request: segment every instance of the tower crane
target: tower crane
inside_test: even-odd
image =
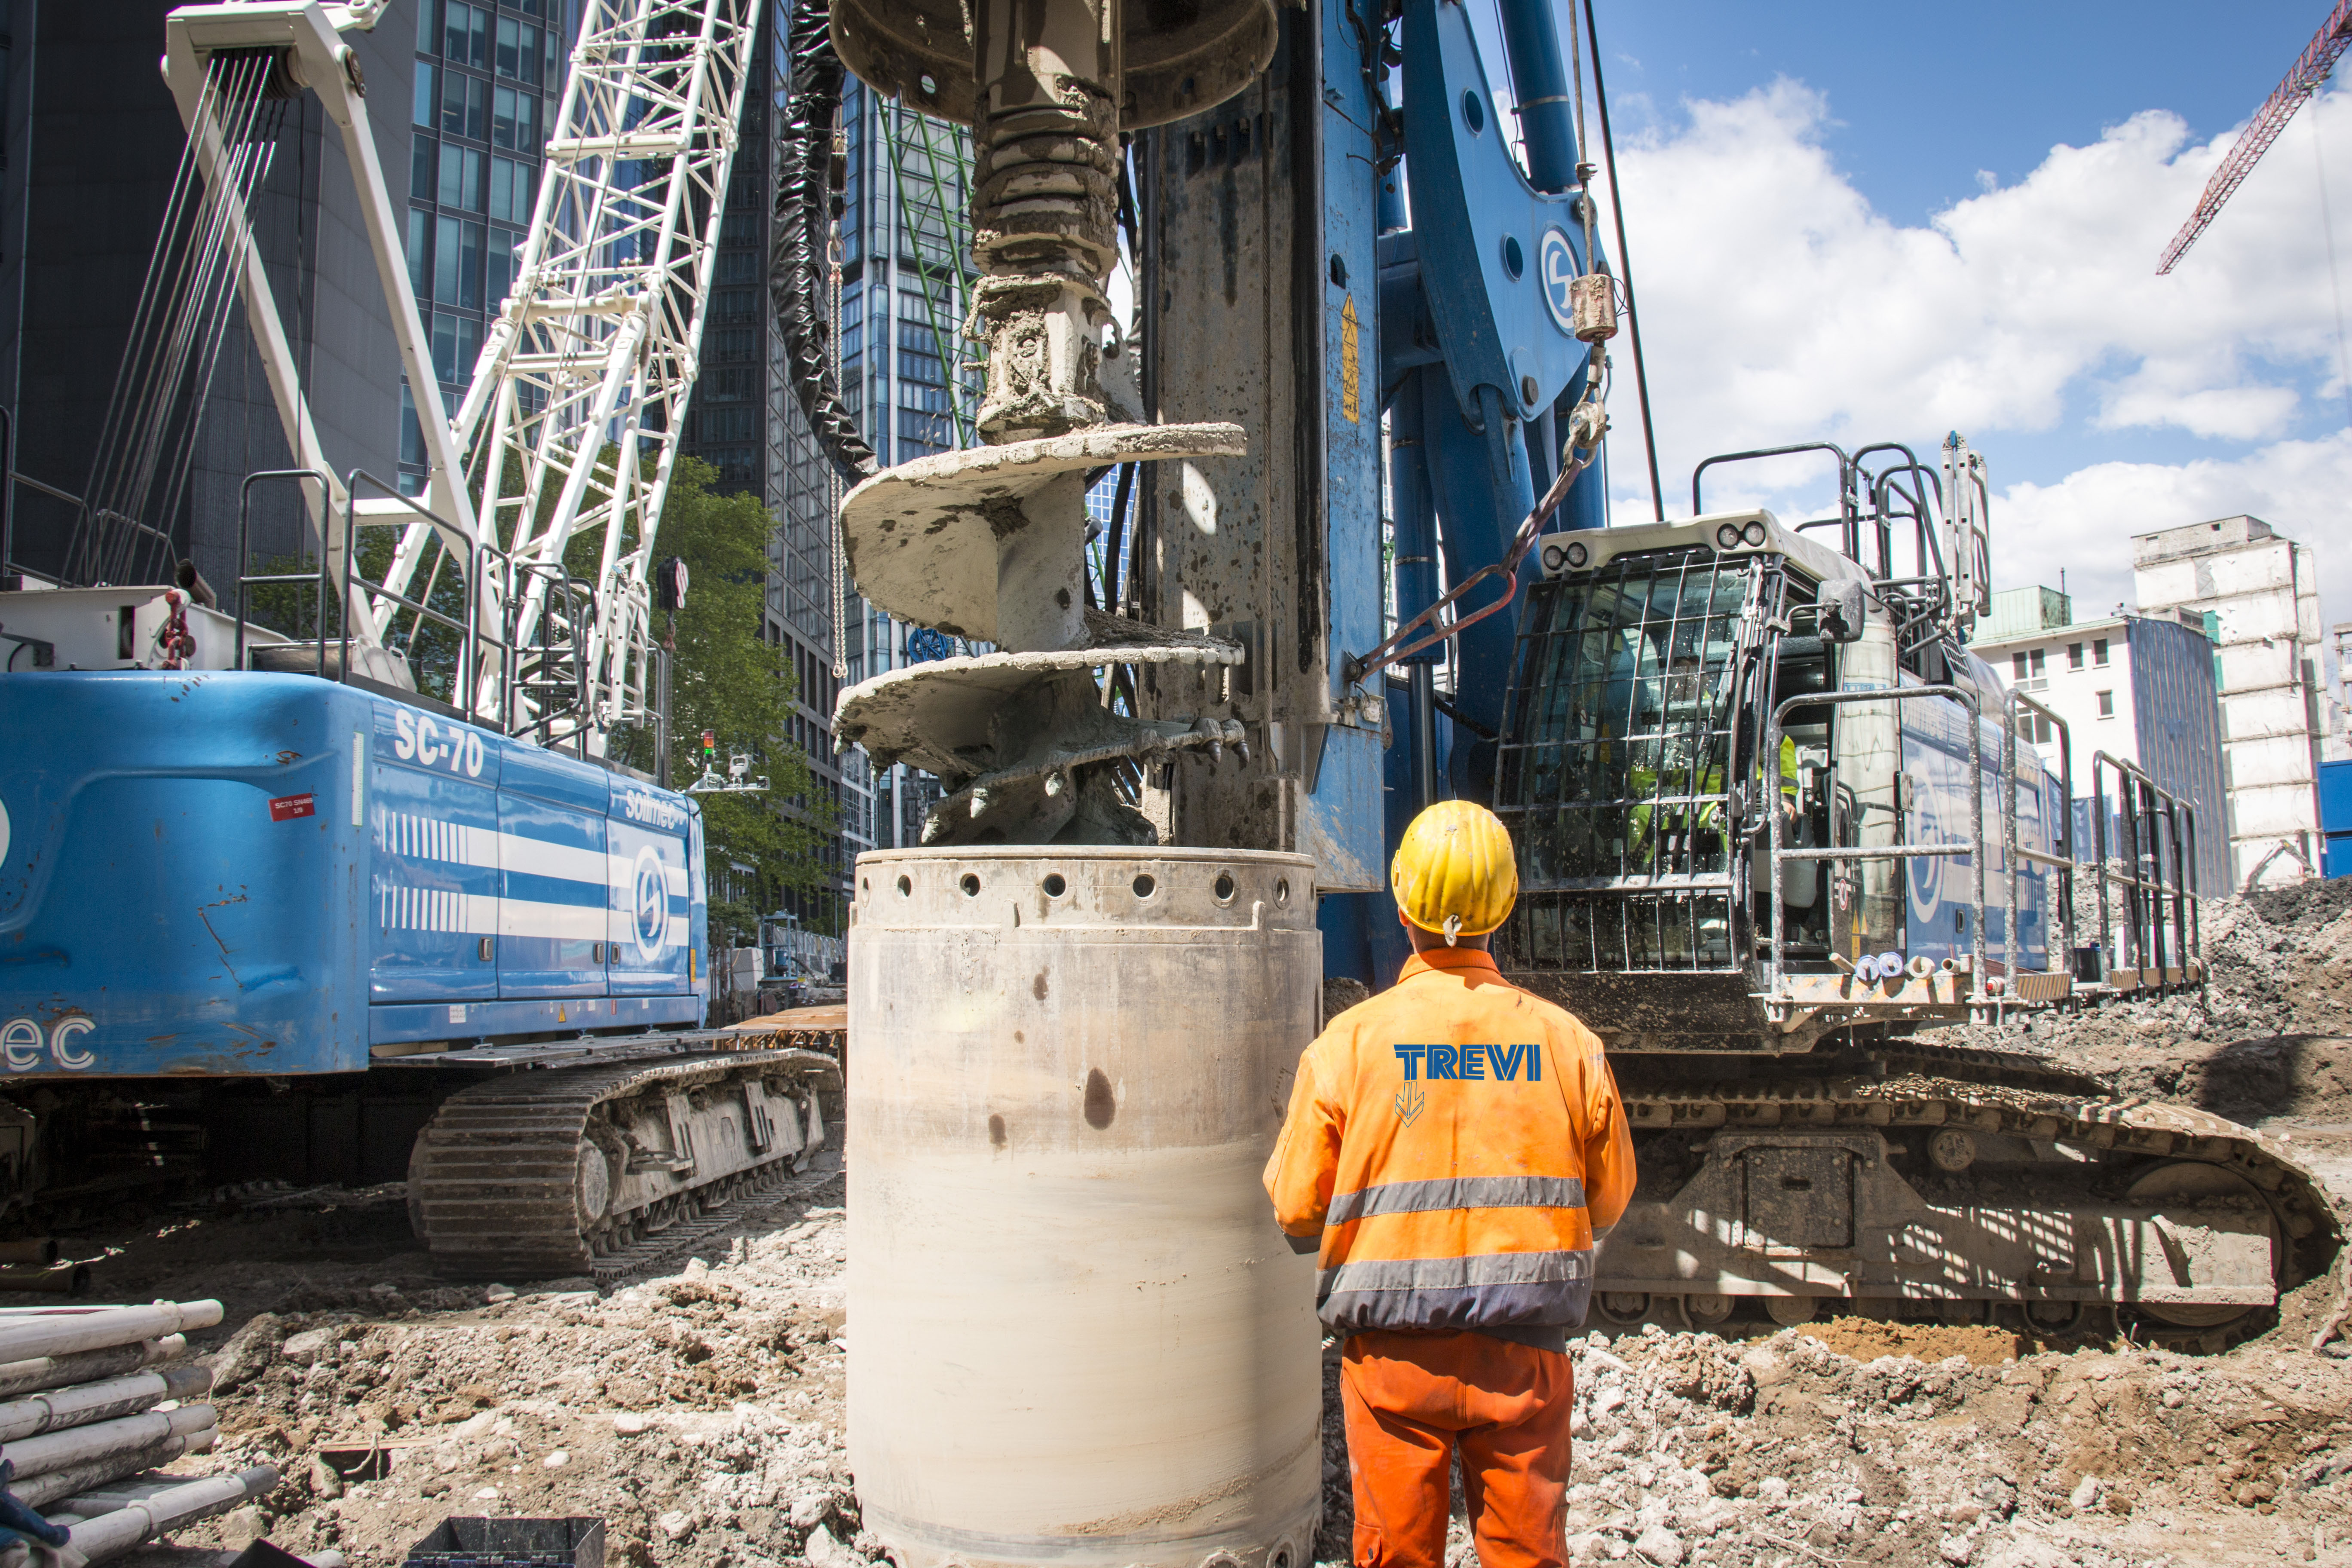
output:
[[[2218,214],[2304,102],[2327,80],[2337,59],[2352,46],[2352,0],[2340,0],[2284,78],[2263,104],[2209,181],[2192,215],[2165,249],[2158,268],[2158,276],[2168,274]]]

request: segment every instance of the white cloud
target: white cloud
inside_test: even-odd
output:
[[[1843,176],[1823,144],[1828,100],[1785,79],[1729,102],[1686,102],[1679,124],[1619,149],[1669,513],[1687,512],[1690,468],[1703,454],[1808,440],[1909,440],[1927,462],[1946,429],[1965,431],[2002,484],[2002,435],[2034,434],[2037,454],[2080,446],[2082,468],[2055,483],[2009,485],[1995,510],[1997,585],[2056,581],[2062,567],[2088,604],[2129,596],[2129,534],[2248,510],[2320,549],[2326,614],[2352,616],[2352,551],[2334,546],[2352,484],[2352,438],[2299,439],[2298,419],[2331,420],[2342,398],[2336,303],[2326,237],[2316,218],[2313,134],[2322,136],[2331,169],[2352,171],[2352,93],[2330,93],[2306,107],[2172,275],[2158,279],[2155,264],[2236,133],[2195,145],[2171,113],[2139,113],[2084,147],[2059,146],[2015,185],[1994,181],[1916,227],[1890,221]],[[1803,517],[1827,510],[1826,465],[1791,460],[1710,475],[1707,506],[1760,503]],[[1622,517],[1647,511],[1626,342],[1619,340],[1612,483]],[[2105,462],[2124,433],[2140,454],[2152,436],[2179,445],[2179,462]]]

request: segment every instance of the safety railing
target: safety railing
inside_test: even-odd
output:
[[[241,484],[238,513],[235,668],[245,669],[247,665],[247,635],[250,608],[248,589],[276,584],[306,585],[313,589],[313,623],[317,630],[316,675],[326,676],[326,605],[333,588],[331,552],[321,546],[316,572],[257,574],[251,572],[251,500],[256,487],[269,482],[310,480],[319,485],[322,498],[330,492],[331,480],[324,471],[307,468],[250,472]]]
[[[551,726],[565,716],[583,713],[588,704],[587,650],[582,633],[594,619],[594,589],[561,563],[529,562],[516,565],[507,589],[506,643],[511,653],[512,676],[507,684],[509,732],[521,737],[541,733],[552,744]],[[540,641],[527,645],[521,641],[521,621],[534,597],[539,601]],[[523,592],[524,578],[542,579],[544,587],[538,596]],[[584,754],[586,730],[584,724],[573,732]]]
[[[2019,995],[2024,947],[2021,939],[2021,865],[2029,863],[2044,867],[2057,880],[2056,897],[2051,900],[2056,929],[2046,941],[2048,970],[2071,977],[2074,948],[2075,866],[2072,816],[2074,796],[2069,726],[2060,715],[2025,692],[2011,689],[2005,699],[2001,787],[2004,791],[2003,845],[2007,888],[2003,952],[2008,992]],[[2020,843],[2021,724],[2030,715],[2051,723],[2058,738],[2063,798],[2059,822],[2051,828],[2051,851],[2032,849]]]
[[[485,647],[499,654],[493,710],[502,718],[511,708],[512,650],[504,635],[492,636],[480,627],[483,547],[421,504],[365,470],[355,468],[347,476],[341,601],[349,606],[355,586],[381,605],[391,604],[394,618],[402,609],[412,614],[412,628],[427,620],[457,635],[459,644],[449,703],[470,717],[478,716],[482,699],[493,696],[483,683],[481,661]],[[405,509],[431,529],[444,552],[462,554],[464,614],[457,617],[381,583],[369,583],[355,574],[362,527],[407,528],[410,521],[394,516],[362,518],[358,510],[362,485]],[[341,625],[342,671],[349,675],[352,637],[351,617],[347,610]],[[428,600],[438,574],[428,575],[425,591]]]
[[[1981,703],[1977,692],[1958,686],[1939,684],[1892,689],[1804,694],[1785,699],[1775,706],[1767,727],[1765,759],[1780,757],[1786,714],[1799,708],[1911,701],[1949,698],[1960,703],[1968,713],[1969,831],[1966,843],[1789,847],[1782,844],[1781,813],[1773,807],[1766,809],[1772,916],[1770,985],[1780,992],[1786,972],[1785,866],[1790,861],[1910,860],[1971,857],[1971,935],[1970,1004],[1987,1002],[1984,921],[1986,872],[1983,823]]]
[[[2165,988],[2195,982],[2194,966],[2201,964],[2201,932],[2198,897],[2189,889],[2188,868],[2196,863],[2196,805],[2164,789],[2138,764],[2097,751],[2093,754],[2091,808],[2096,859],[2102,981],[2133,989]],[[2105,774],[2110,768],[2117,774],[2122,870],[2108,851],[2109,819]],[[2112,962],[2116,928],[2111,907],[2111,888],[2123,888],[2127,914],[2123,925],[2129,973]]]

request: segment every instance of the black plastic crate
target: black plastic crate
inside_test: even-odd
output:
[[[406,1568],[604,1568],[604,1521],[592,1516],[542,1519],[450,1517],[408,1551]]]

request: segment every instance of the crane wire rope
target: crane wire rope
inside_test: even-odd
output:
[[[2318,110],[2325,100],[2315,102],[2309,120],[2314,153],[2322,233],[2327,258],[2338,347],[2339,373],[2347,405],[2347,428],[2352,428],[2352,347],[2347,347],[2343,293],[2329,201]]]
[[[1591,1],[1582,0],[1586,35],[1593,67],[1593,84],[1618,248],[1617,254],[1626,297],[1626,317],[1633,356],[1637,401],[1642,416],[1645,454],[1656,521],[1664,521],[1663,494],[1640,323],[1640,314],[1622,211],[1620,182],[1614,153],[1612,132]]]
[[[257,52],[216,54],[209,62],[194,115],[195,131],[184,150],[167,198],[164,227],[133,307],[131,326],[93,450],[85,503],[68,541],[67,578],[93,583],[152,576],[176,554],[169,531],[193,467],[194,443],[234,300],[242,246],[255,196],[268,174],[282,114],[272,56]],[[204,152],[209,139],[216,152],[208,176]]]

